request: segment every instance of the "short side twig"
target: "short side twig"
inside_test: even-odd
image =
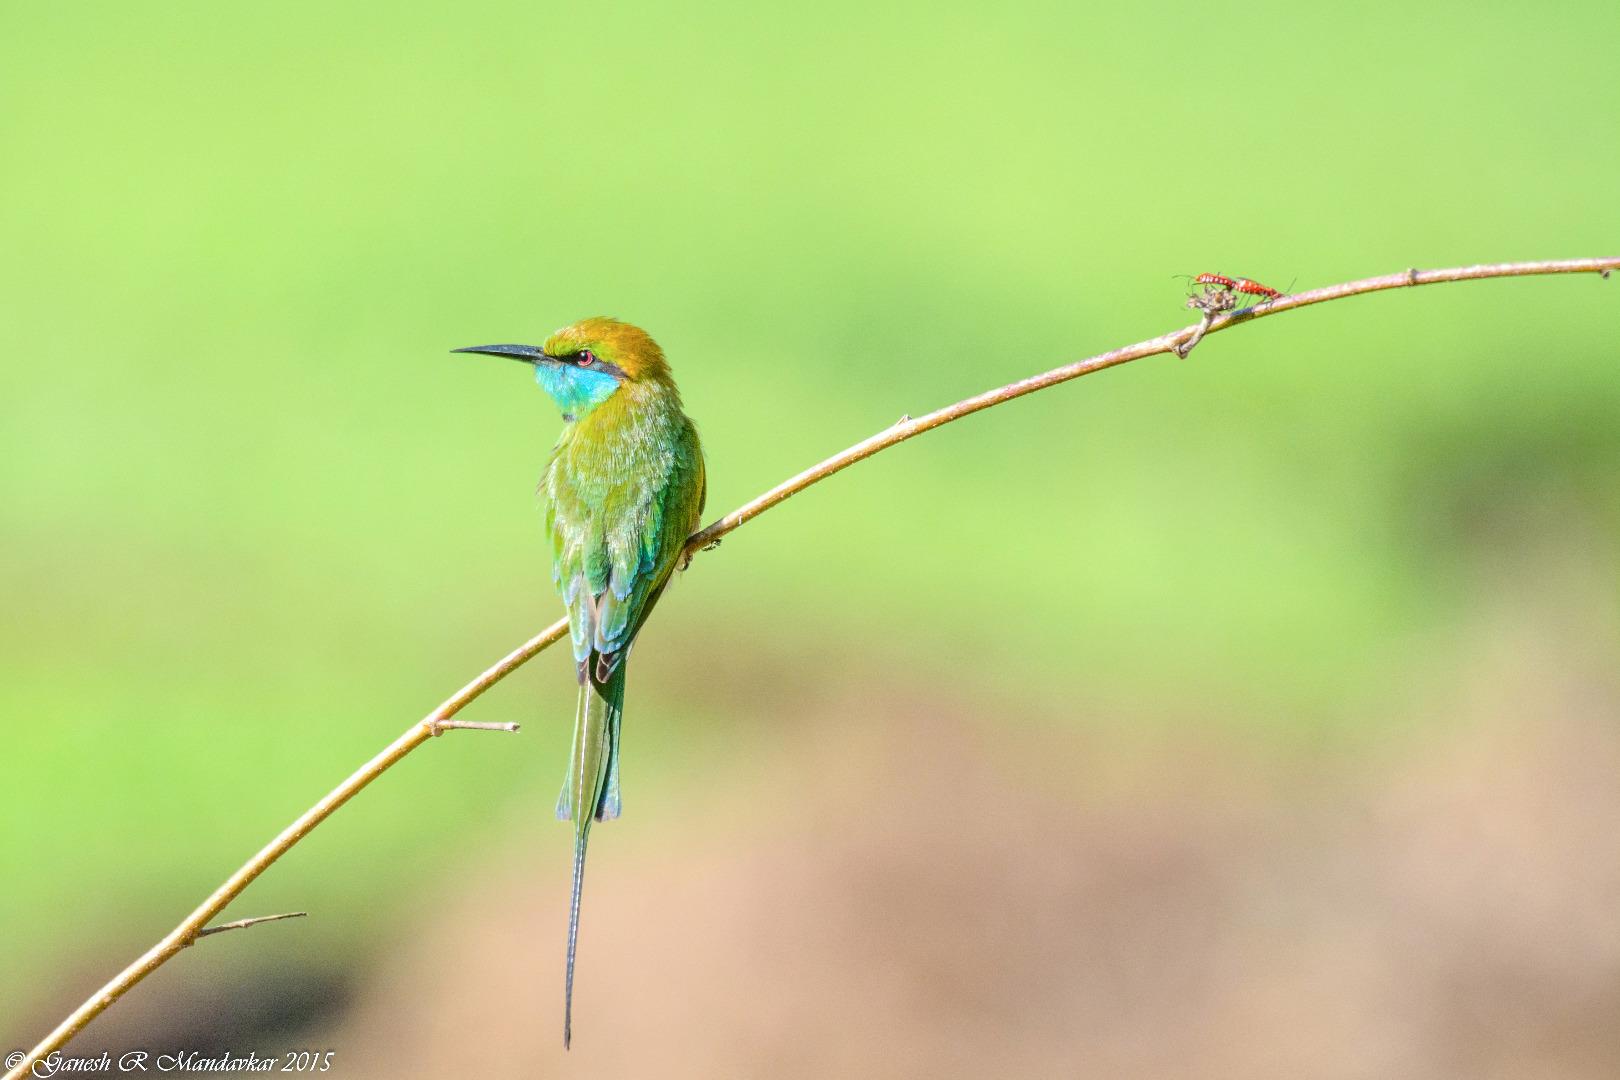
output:
[[[246,918],[205,928],[196,932],[189,945],[204,937],[235,930],[243,929],[264,923],[307,917],[307,912],[298,911],[265,916]]]
[[[802,490],[882,450],[979,411],[1103,369],[1157,354],[1180,352],[1205,336],[1241,323],[1332,300],[1394,288],[1478,279],[1550,274],[1595,273],[1605,277],[1620,266],[1620,257],[1489,264],[1440,270],[1410,270],[1286,296],[1253,308],[1214,314],[1207,321],[1073,363],[1002,386],[916,418],[910,416],[785,481],[702,529],[688,540],[683,559],[718,545],[720,538]],[[27,1054],[3,1080],[19,1080],[30,1075],[33,1063],[59,1049],[122,995],[191,942],[246,887],[309,832],[390,767],[445,728],[481,726],[448,721],[465,706],[530,659],[566,635],[568,623],[562,618],[504,657],[412,727],[291,824],[231,876],[178,927],[100,989]]]
[[[430,719],[429,724],[433,735],[437,736],[448,730],[472,730],[497,731],[515,733],[520,731],[521,725],[515,722],[484,722],[453,720],[448,719],[435,721]]]
[[[1185,359],[1191,351],[1206,335],[1213,324],[1215,313],[1209,310],[1204,310],[1201,315],[1200,321],[1193,333],[1187,340],[1172,347],[1171,351],[1180,358]]]

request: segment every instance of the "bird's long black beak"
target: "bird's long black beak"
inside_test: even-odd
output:
[[[512,358],[528,363],[535,364],[556,359],[547,355],[539,347],[517,344],[494,344],[460,348],[451,351],[459,353],[475,353]]]

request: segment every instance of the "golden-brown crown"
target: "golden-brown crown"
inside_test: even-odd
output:
[[[588,349],[599,358],[620,368],[629,380],[669,380],[669,369],[661,348],[645,331],[634,325],[606,316],[598,316],[585,319],[556,331],[544,342],[544,352],[552,356],[567,357]]]

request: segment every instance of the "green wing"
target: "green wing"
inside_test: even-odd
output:
[[[622,659],[676,565],[686,539],[697,526],[705,499],[705,478],[700,446],[690,422],[678,414],[665,422],[668,432],[639,432],[641,438],[617,440],[609,447],[604,439],[567,438],[558,446],[544,484],[549,498],[548,524],[553,544],[554,580],[567,608],[574,656],[583,683],[586,672],[604,684]]]
[[[582,709],[576,721],[576,746],[593,746],[591,731],[605,736],[606,757],[596,781],[576,793],[572,766],[556,807],[559,818],[612,819],[620,813],[619,742],[625,676],[624,658],[679,560],[685,541],[698,524],[706,493],[701,449],[691,423],[676,413],[677,426],[663,439],[620,442],[612,451],[578,437],[560,442],[545,480],[550,502],[548,522],[554,544],[554,578],[567,606]],[[592,807],[582,815],[575,810],[576,795],[584,795]]]

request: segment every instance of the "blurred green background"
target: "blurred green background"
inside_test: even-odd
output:
[[[611,313],[647,326],[665,346],[705,441],[714,515],[899,417],[1190,322],[1177,275],[1216,270],[1301,289],[1404,268],[1619,252],[1620,6],[1571,0],[1552,10],[1521,4],[524,5],[13,4],[0,14],[0,701],[6,727],[0,903],[0,1049],[27,1043],[173,925],[249,854],[418,716],[556,614],[534,486],[559,421],[514,366],[447,350],[484,341],[534,341],[581,315]],[[1613,1075],[1620,1066],[1620,853],[1616,841],[1620,522],[1620,283],[1586,276],[1455,285],[1349,300],[1212,337],[1186,361],[1154,357],[969,419],[850,470],[739,531],[677,584],[643,637],[626,725],[627,817],[598,835],[586,897],[573,1071],[678,1075],[1038,1075]],[[523,721],[520,737],[460,733],[424,748],[296,849],[230,910],[313,914],[190,949],[73,1045],[337,1050],[340,1076],[557,1072],[567,838],[550,819],[573,707],[569,665],[549,653],[474,706],[470,719]]]

